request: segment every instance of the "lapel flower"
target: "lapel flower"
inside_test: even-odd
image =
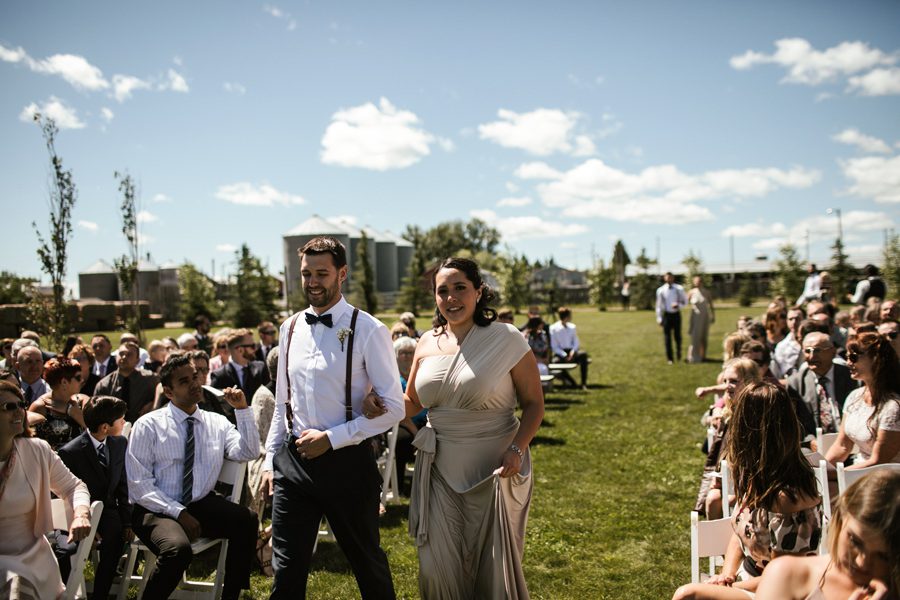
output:
[[[353,334],[353,330],[349,328],[341,328],[337,330],[336,334],[341,344],[342,351],[344,351],[344,342]]]

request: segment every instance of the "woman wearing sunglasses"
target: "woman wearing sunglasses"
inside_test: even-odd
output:
[[[82,381],[82,370],[78,361],[66,358],[52,358],[45,364],[44,377],[51,391],[36,399],[29,408],[30,412],[39,414],[44,418],[34,421],[36,436],[48,442],[54,451],[80,435],[85,427],[81,407],[82,401],[88,397],[80,393]]]
[[[90,496],[86,485],[74,476],[43,440],[33,438],[26,419],[26,402],[19,386],[0,380],[0,533],[0,597],[8,597],[12,588],[17,588],[24,597],[45,598],[58,598],[64,588],[54,554],[44,533],[52,529],[51,492],[64,499],[75,515],[70,524],[69,541],[80,541],[90,532],[89,506]]]
[[[847,360],[852,378],[861,381],[864,385],[849,394],[845,402],[838,438],[828,451],[826,458],[832,464],[846,461],[850,455],[854,444],[860,449],[850,469],[861,468],[884,463],[900,462],[900,369],[898,365],[898,357],[888,340],[875,333],[866,332],[851,338],[847,345]]]

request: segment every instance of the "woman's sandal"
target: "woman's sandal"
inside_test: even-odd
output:
[[[272,577],[274,573],[271,564],[272,553],[271,532],[271,525],[264,530],[259,532],[256,550],[256,556],[261,572],[268,577]]]

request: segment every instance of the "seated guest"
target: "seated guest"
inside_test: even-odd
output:
[[[786,324],[789,332],[775,347],[773,354],[773,373],[780,379],[787,377],[797,369],[797,364],[801,357],[801,339],[799,332],[800,325],[805,317],[805,310],[799,307],[794,307],[787,310]]]
[[[12,338],[2,338],[0,341],[0,356],[3,356],[0,360],[0,368],[12,368],[12,362],[11,358],[12,352],[12,345],[15,340]]]
[[[51,358],[55,357],[56,353],[41,348],[41,340],[40,336],[37,332],[29,330],[25,330],[20,333],[20,338],[29,339],[35,342],[35,343],[41,351],[42,355],[42,360],[44,363]]]
[[[253,415],[242,392],[234,388],[224,389],[226,401],[234,407],[238,425],[237,429],[222,416],[196,408],[202,396],[201,382],[187,356],[176,356],[169,359],[160,372],[164,392],[171,402],[163,409],[146,414],[135,423],[128,445],[126,464],[130,500],[133,504],[132,527],[137,536],[157,557],[156,566],[149,578],[144,598],[169,598],[192,559],[191,542],[199,536],[221,537],[229,539],[222,599],[237,600],[241,589],[249,589],[249,574],[257,536],[258,522],[256,516],[246,508],[229,501],[213,491],[224,459],[246,461],[258,457],[260,440]]]
[[[756,363],[762,380],[780,386],[782,385],[770,370],[771,358],[768,348],[765,343],[751,340],[747,342],[741,347],[740,356],[744,358],[748,358]]]
[[[823,511],[813,471],[800,446],[800,430],[793,406],[784,390],[768,383],[754,383],[744,388],[735,399],[725,450],[732,473],[737,501],[732,521],[733,537],[726,553],[722,572],[703,584],[689,584],[678,589],[673,597],[677,600],[705,598],[711,599],[746,600],[748,592],[754,593],[767,564],[776,557],[785,554],[816,555],[821,538]]]
[[[97,334],[92,337],[91,343],[91,347],[94,353],[94,360],[93,371],[100,380],[117,369],[116,357],[112,355],[112,347],[109,338],[103,334]]]
[[[178,349],[185,351],[189,351],[194,350],[198,348],[198,342],[196,338],[193,334],[189,333],[184,333],[179,336],[176,340],[178,344]]]
[[[12,352],[14,367],[18,375],[25,399],[29,404],[46,393],[49,389],[45,381],[41,376],[44,369],[44,362],[40,349],[32,340],[21,339],[14,342]]]
[[[399,320],[406,325],[410,333],[410,336],[417,340],[420,336],[420,332],[416,328],[415,315],[411,312],[406,311],[399,316]]]
[[[863,383],[863,387],[854,390],[846,397],[838,437],[827,453],[826,458],[832,464],[847,461],[855,444],[860,451],[849,469],[863,468],[879,464],[900,462],[900,370],[897,365],[898,357],[890,343],[876,333],[867,332],[854,337],[848,342],[847,355],[851,377]]]
[[[76,345],[83,344],[83,341],[81,337],[76,335],[69,335],[67,337],[60,355],[67,358],[71,351]]]
[[[544,375],[549,373],[550,351],[550,343],[547,334],[544,330],[544,325],[543,320],[538,317],[531,317],[526,324],[525,329],[523,334],[537,361],[540,374]],[[576,384],[567,372],[562,372],[572,385]]]
[[[765,343],[767,338],[767,334],[765,326],[761,322],[754,320],[747,325],[744,330],[751,340]]]
[[[18,588],[24,598],[58,598],[65,589],[49,542],[44,534],[53,529],[51,501],[51,493],[65,500],[68,510],[74,510],[74,517],[70,523],[69,541],[80,541],[90,533],[90,498],[87,486],[73,475],[45,441],[32,437],[25,418],[27,405],[19,386],[0,380],[0,472],[2,476],[2,493],[0,499],[0,594],[8,598],[11,589]]]
[[[160,340],[152,340],[148,346],[148,350],[150,358],[144,365],[145,369],[157,375],[167,357],[168,351],[164,343]]]
[[[95,396],[85,403],[83,411],[87,431],[58,450],[59,455],[70,471],[88,486],[92,501],[102,501],[104,505],[96,536],[99,541],[99,562],[95,568],[92,598],[106,599],[116,573],[116,568],[123,553],[125,543],[133,539],[131,531],[131,507],[128,500],[128,489],[125,469],[126,439],[121,436],[125,422],[126,404],[120,399],[110,396]],[[59,548],[56,556],[67,556],[75,553],[75,547]],[[68,560],[60,560],[61,567],[68,566]],[[65,568],[62,575],[65,579],[69,569]]]
[[[887,299],[882,302],[879,309],[879,324],[884,322],[887,320],[896,320],[900,319],[900,307],[895,300]]]
[[[790,334],[787,322],[787,310],[779,306],[775,306],[767,310],[764,321],[764,325],[766,332],[766,338],[765,342],[770,352],[774,351],[775,347]]]
[[[162,342],[163,342],[168,352],[172,352],[180,350],[178,343],[176,339],[170,336],[162,337]]]
[[[211,328],[211,322],[208,316],[204,314],[198,314],[194,320],[195,330],[193,335],[194,335],[198,342],[198,349],[206,352],[207,356],[213,351],[213,345],[211,337],[209,335]]]
[[[80,394],[82,371],[78,362],[67,358],[53,358],[48,361],[44,373],[44,377],[50,387],[50,391],[33,402],[29,408],[30,412],[39,414],[44,418],[35,422],[35,435],[48,442],[51,448],[55,451],[71,440],[80,436],[85,426],[81,407],[83,402],[87,397]]]
[[[583,389],[587,389],[587,373],[589,360],[587,353],[581,350],[575,325],[571,321],[571,310],[566,307],[560,307],[557,312],[559,320],[550,326],[549,333],[554,362],[576,363],[580,365],[581,385]],[[575,381],[568,375],[573,386]]]
[[[251,405],[258,430],[260,439],[260,455],[248,464],[248,484],[250,492],[249,508],[261,519],[266,503],[268,491],[265,486],[261,487],[263,465],[266,452],[264,443],[270,427],[274,412],[279,350],[278,345],[267,354],[266,364],[271,380],[258,388],[253,397]]]
[[[142,415],[152,410],[157,385],[159,378],[149,371],[138,368],[139,347],[135,343],[127,342],[119,347],[116,354],[116,360],[117,370],[103,378],[97,385],[95,389],[95,395],[112,395],[124,400],[128,406],[126,421],[133,423]]]
[[[811,449],[816,450],[814,440],[817,427],[822,428],[823,433],[834,433],[838,431],[845,401],[850,392],[857,387],[857,383],[851,378],[850,371],[845,365],[834,361],[836,357],[836,349],[831,340],[825,333],[813,332],[804,337],[802,348],[806,361],[799,370],[788,378],[787,387],[789,394],[795,401],[801,427],[805,442],[811,442]]]
[[[723,342],[723,364],[735,358],[740,357],[740,350],[744,343],[750,341],[750,336],[741,331],[737,331],[728,335]]]
[[[81,386],[80,393],[88,397],[93,395],[96,385],[100,379],[93,370],[94,362],[93,350],[87,344],[76,344],[66,356],[70,359],[78,361],[81,368]]]
[[[236,387],[242,390],[246,398],[252,399],[253,395],[259,387],[269,381],[269,375],[264,362],[255,360],[256,345],[253,339],[252,332],[248,329],[237,329],[232,332],[227,339],[227,343],[230,354],[230,361],[219,369],[211,372],[210,377],[210,385],[218,389]]]
[[[229,328],[224,328],[216,332],[212,337],[212,346],[213,350],[210,354],[210,373],[219,369],[230,361],[230,353],[228,349],[227,339],[232,330]],[[210,383],[208,378],[207,383]]]
[[[134,343],[138,348],[139,358],[137,368],[142,368],[146,361],[149,360],[149,352],[140,346],[140,340],[135,334],[128,332],[124,332],[120,337],[120,346],[127,343]]]
[[[900,322],[893,319],[886,319],[881,322],[876,331],[883,337],[889,341],[895,351],[900,357]]]
[[[499,322],[514,325],[514,316],[513,311],[506,309],[497,312],[497,319]]]
[[[853,484],[841,495],[829,526],[829,553],[813,557],[780,557],[768,565],[761,579],[756,596],[757,600],[823,600],[827,598],[855,599],[874,598],[896,598],[900,585],[900,502],[900,473],[892,471],[880,471],[864,476]]]
[[[415,450],[412,443],[419,429],[425,426],[427,422],[427,409],[423,409],[413,417],[406,417],[399,422],[398,436],[395,449],[395,467],[400,483],[401,493],[407,493],[404,483],[407,464],[415,461]],[[412,365],[416,347],[416,341],[410,338],[402,338],[395,341],[393,345],[400,378],[401,388],[405,392]]]
[[[394,341],[401,337],[411,337],[410,332],[408,328],[405,324],[401,322],[397,322],[391,326],[390,331],[392,341]]]
[[[257,326],[257,332],[260,340],[255,355],[255,359],[264,363],[269,353],[278,346],[277,335],[278,331],[275,325],[270,321],[264,321]]]
[[[807,309],[808,319],[822,323],[826,325],[829,333],[836,347],[843,349],[846,345],[846,333],[842,331],[838,328],[834,327],[833,317],[836,312],[833,305],[817,301],[808,302]]]

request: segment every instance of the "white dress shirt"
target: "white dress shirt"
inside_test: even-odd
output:
[[[192,501],[201,499],[208,495],[214,488],[225,457],[237,461],[248,461],[259,457],[259,435],[251,407],[235,410],[237,428],[221,415],[198,409],[190,416],[170,402],[164,408],[147,413],[136,421],[128,440],[126,466],[130,502],[139,504],[151,512],[164,514],[176,519],[185,506],[180,503],[183,478],[187,429],[186,419],[193,415],[195,445],[194,456]]]
[[[21,387],[23,394],[27,396],[27,390],[29,386],[33,391],[31,401],[36,400],[51,390],[43,379],[40,378],[31,384],[26,383],[23,379],[21,382]]]
[[[773,369],[773,373],[776,377],[781,378],[788,376],[796,369],[797,360],[801,352],[801,348],[800,344],[796,342],[792,333],[789,333],[786,337],[779,342],[775,347],[773,355],[773,364],[777,366],[777,369]]]
[[[550,335],[551,349],[554,355],[564,358],[568,355],[566,349],[578,351],[580,347],[575,325],[571,323],[564,323],[558,321],[549,326]]]
[[[667,313],[674,314],[687,305],[687,298],[684,290],[682,286],[674,283],[670,284],[666,283],[659,287],[656,292],[656,315],[658,323],[662,323],[663,314]],[[677,303],[677,308],[672,307]]]
[[[806,279],[804,283],[804,288],[802,293],[795,303],[795,306],[799,306],[810,300],[817,299],[821,286],[821,280],[820,275],[816,273],[817,274],[810,274]]]
[[[324,314],[332,314],[333,327],[329,328],[322,323],[308,324],[302,312],[296,320],[291,347],[287,349],[291,317],[281,324],[279,339],[279,354],[275,408],[266,442],[266,455],[264,470],[272,470],[273,457],[284,441],[287,430],[286,413],[287,389],[284,379],[290,380],[293,417],[293,435],[299,438],[303,430],[312,429],[323,431],[328,435],[332,448],[337,449],[355,444],[387,430],[404,417],[405,409],[394,352],[389,331],[384,324],[364,311],[359,312],[354,333],[351,392],[352,420],[347,421],[345,407],[346,353],[349,340],[340,341],[338,331],[349,330],[353,309],[342,297],[337,304]],[[382,399],[388,413],[370,420],[362,415],[362,402],[371,389]],[[285,366],[289,362],[290,372],[286,375]],[[314,312],[311,307],[304,312]]]

